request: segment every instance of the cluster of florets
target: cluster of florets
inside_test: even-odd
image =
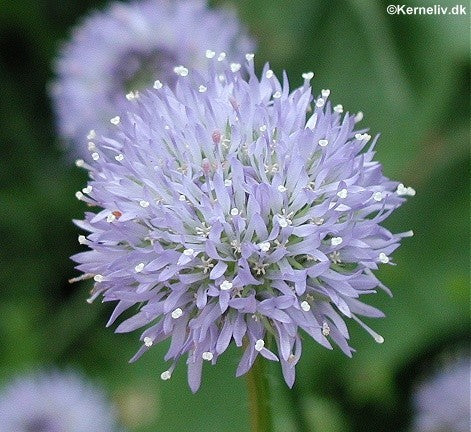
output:
[[[113,432],[118,431],[118,424],[116,418],[116,411],[106,398],[102,390],[91,384],[80,375],[74,372],[43,371],[19,376],[5,387],[0,393],[0,432],[88,432],[92,431]]]
[[[128,332],[146,326],[141,338],[142,345],[134,360],[159,342],[171,337],[170,347],[165,357],[172,364],[160,377],[169,379],[180,356],[187,357],[189,385],[194,392],[199,388],[203,361],[214,364],[232,341],[244,351],[236,375],[248,372],[258,355],[280,362],[288,386],[294,383],[295,367],[301,356],[302,330],[327,349],[335,344],[349,357],[352,353],[345,319],[357,321],[380,344],[384,339],[364,324],[360,317],[380,317],[384,314],[359,300],[379,287],[387,290],[372,273],[381,264],[392,264],[391,255],[405,234],[393,234],[380,224],[415,191],[386,178],[379,163],[373,160],[375,142],[365,129],[355,129],[363,114],[344,114],[342,105],[331,106],[328,89],[313,97],[310,84],[313,73],[304,74],[304,86],[290,92],[286,74],[282,85],[267,64],[259,80],[255,74],[252,53],[243,64],[227,62],[224,53],[206,52],[208,73],[202,74],[183,68],[176,68],[177,82],[173,87],[160,84],[129,103],[127,115],[114,118],[115,133],[90,142],[92,164],[79,163],[89,170],[91,181],[76,197],[102,210],[89,214],[77,224],[91,234],[78,240],[91,249],[74,257],[80,271],[96,281],[90,301],[102,294],[105,301],[118,301],[109,325],[125,310],[139,305],[139,312],[119,325],[117,332]]]
[[[92,137],[107,130],[110,118],[125,105],[126,99],[131,100],[138,97],[140,89],[148,87],[157,79],[168,84],[174,83],[174,67],[182,64],[201,71],[204,64],[202,59],[207,46],[217,50],[225,50],[233,58],[243,58],[243,54],[253,48],[253,44],[232,11],[208,9],[205,0],[145,0],[128,3],[113,3],[105,11],[92,13],[73,33],[72,40],[64,45],[55,66],[57,77],[51,89],[59,132],[68,144],[73,144],[71,152],[82,157],[88,157],[85,136]],[[88,133],[92,129],[97,132]]]

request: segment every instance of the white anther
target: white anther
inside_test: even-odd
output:
[[[120,122],[120,116],[116,116],[112,118],[111,117],[110,122],[114,125],[118,125]]]
[[[214,358],[212,357],[214,357],[212,352],[206,351],[208,352],[203,352],[202,355],[203,360],[210,361]]]
[[[254,56],[254,54],[252,53],[247,53],[245,56],[246,60],[249,61],[253,60]]]
[[[75,165],[78,167],[83,167],[85,162],[84,161],[83,159],[78,159],[75,161]]]
[[[325,100],[321,98],[319,98],[316,102],[316,106],[319,107],[323,107],[325,103]]]
[[[383,197],[383,196],[382,192],[378,192],[380,191],[373,193],[373,199],[378,202],[382,201]]]
[[[138,92],[136,92],[136,93],[132,91],[126,94],[126,99],[130,101],[136,99],[138,96]]]
[[[153,88],[159,90],[157,89],[161,89],[163,86],[162,82],[160,80],[156,80],[153,85]]]
[[[258,339],[255,344],[255,350],[259,352],[264,348],[265,344],[264,340],[262,339]]]
[[[331,240],[331,242],[332,246],[336,246],[341,244],[343,241],[342,237],[333,237]]]
[[[149,202],[145,200],[141,200],[139,203],[139,204],[142,208],[146,208],[149,207],[150,203]]]
[[[282,94],[280,91],[276,91],[273,95],[273,98],[276,99],[277,99],[281,98]]]
[[[182,194],[179,196],[179,201],[183,202],[186,201],[186,196]]]
[[[230,187],[228,186],[232,186],[232,180],[228,179],[224,180],[224,185]]]
[[[99,274],[98,274],[96,275],[95,275],[93,279],[94,279],[94,281],[99,283],[104,281],[104,276]]]
[[[210,59],[214,57],[216,53],[214,51],[207,49],[209,50],[206,50],[205,54],[206,58]]]
[[[91,154],[93,160],[97,161],[100,157],[99,153],[95,152],[93,154],[92,152],[92,156]]]
[[[314,77],[314,73],[312,72],[307,72],[302,74],[302,78],[306,80],[310,80]]]
[[[136,273],[142,272],[143,268],[144,270],[145,264],[143,263],[138,263],[140,264],[136,265],[134,269]]]
[[[87,135],[87,139],[89,140],[93,140],[92,139],[96,138],[96,131],[92,129],[92,131],[91,129]]]
[[[83,194],[81,191],[77,191],[75,194],[75,196],[78,200],[82,200],[84,195]]]
[[[306,301],[302,301],[300,305],[302,310],[306,312],[310,311],[311,307],[309,303]]]
[[[336,112],[339,113],[343,113],[343,107],[340,103],[339,105],[337,105],[332,109]]]
[[[173,319],[177,319],[183,315],[183,312],[181,308],[176,308],[176,309],[172,311],[171,316]]]
[[[378,257],[379,261],[385,264],[389,263],[390,259],[389,258],[385,253],[381,252]]]
[[[274,75],[274,74],[273,70],[269,69],[269,71],[268,69],[265,75],[267,79],[271,79]]]
[[[143,341],[146,347],[151,347],[153,344],[153,339],[149,337],[144,337]]]
[[[170,126],[169,125],[165,125],[164,128],[166,130],[170,130]]]
[[[324,147],[326,147],[328,144],[329,143],[327,139],[322,139],[318,141],[319,146]]]
[[[417,193],[416,192],[412,187],[406,187],[402,184],[399,184],[397,188],[397,195],[402,196],[413,196]]]
[[[88,193],[92,192],[93,188],[91,185],[88,185],[88,186],[82,189],[82,192],[86,194],[90,194]]]
[[[183,77],[187,76],[189,72],[187,68],[182,65],[178,65],[180,66],[173,67],[175,68],[173,69],[175,73]]]
[[[239,210],[236,208],[232,208],[230,212],[230,213],[232,216],[236,216],[239,215]]]
[[[325,336],[329,336],[330,332],[330,328],[327,322],[323,322],[322,327],[322,334]]]
[[[258,245],[261,251],[266,252],[268,252],[270,248],[270,242],[263,242]]]
[[[86,244],[86,240],[87,241],[85,236],[84,235],[80,235],[79,234],[78,239],[79,244]]]
[[[323,219],[325,218],[316,217],[312,219],[312,223],[314,223],[314,224],[319,226],[323,224],[325,220]]]
[[[124,155],[123,154],[119,154],[115,156],[115,160],[118,161],[118,162],[123,160],[124,159]]]
[[[230,282],[226,280],[220,284],[220,289],[224,291],[231,290],[233,286],[234,285]]]
[[[161,372],[160,378],[165,381],[170,379],[171,377],[171,372],[167,370],[162,373]]]
[[[106,221],[109,223],[111,223],[116,220],[116,216],[112,213],[111,213],[107,216]]]
[[[193,256],[194,252],[195,252],[192,248],[188,248],[183,251],[183,254],[186,256]]]
[[[281,185],[280,184],[277,188],[279,192],[283,193],[287,191],[285,190],[287,190],[285,186]]]
[[[359,111],[355,116],[354,118],[355,122],[360,122],[364,117],[364,115],[362,111]]]
[[[348,195],[348,190],[344,188],[345,189],[341,189],[338,193],[337,191],[337,196],[342,199],[346,198]]]
[[[364,139],[363,138],[363,134],[358,133],[356,134],[355,135],[355,139],[360,140]]]
[[[96,146],[94,142],[90,141],[87,143],[87,147],[89,151],[94,151],[96,148]]]
[[[259,130],[262,132],[265,132],[267,130],[267,126],[265,125],[261,125],[263,126],[260,126]]]
[[[221,52],[218,57],[217,60],[217,61],[221,61],[219,62],[223,61],[226,57],[226,53],[225,52]]]
[[[200,85],[198,89],[199,92],[202,93],[203,93],[207,91],[207,87],[203,85]]]
[[[231,71],[234,73],[238,72],[241,68],[241,64],[237,63],[231,63],[230,66]]]
[[[330,94],[330,90],[328,89],[322,89],[321,92],[321,94],[323,98],[327,98]]]

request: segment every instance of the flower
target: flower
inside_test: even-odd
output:
[[[86,144],[109,127],[119,122],[119,114],[126,99],[135,100],[142,88],[175,82],[176,73],[185,74],[185,68],[180,64],[185,64],[197,69],[203,66],[204,54],[208,47],[217,51],[225,50],[231,58],[243,57],[243,53],[254,48],[253,44],[233,13],[226,10],[210,10],[204,0],[146,0],[132,2],[128,4],[115,2],[103,12],[95,12],[73,31],[72,40],[63,45],[55,65],[57,78],[50,89],[57,120],[58,130],[67,143],[72,145],[72,153],[89,159]]]
[[[469,389],[471,379],[470,374],[471,363],[469,358],[464,358],[450,364],[440,370],[431,378],[420,385],[417,389],[414,395],[414,402],[416,414],[414,422],[414,432],[439,432],[443,431],[452,432],[468,432],[470,423],[470,398]]]
[[[58,431],[77,432],[88,432],[93,430],[107,432],[118,431],[114,411],[101,390],[88,382],[80,375],[74,372],[47,371],[37,371],[37,372],[20,376],[8,384],[0,393],[0,432],[54,432]]]
[[[311,94],[309,75],[302,86],[290,93],[286,74],[282,86],[267,64],[260,80],[255,75],[252,55],[248,55],[243,70],[225,61],[209,60],[207,79],[195,72],[179,77],[175,92],[167,86],[144,93],[109,137],[96,141],[97,159],[88,166],[91,192],[79,198],[102,209],[97,213],[88,212],[78,226],[91,233],[80,241],[91,249],[73,256],[79,270],[96,281],[90,301],[103,293],[104,301],[118,301],[109,325],[124,311],[138,305],[139,311],[119,325],[116,332],[127,332],[146,326],[141,338],[143,343],[134,360],[161,340],[172,338],[166,359],[173,362],[162,378],[169,379],[179,358],[187,355],[189,385],[194,392],[199,388],[203,359],[214,364],[232,341],[244,350],[236,375],[246,374],[259,354],[270,360],[280,361],[286,383],[293,386],[296,365],[301,355],[301,330],[329,350],[334,342],[348,357],[352,355],[345,318],[352,319],[366,329],[379,344],[384,340],[358,317],[383,317],[380,311],[359,301],[360,296],[375,293],[376,286],[387,290],[372,273],[382,263],[392,263],[391,253],[398,247],[401,238],[412,233],[393,234],[379,224],[406,200],[396,192],[398,183],[383,177],[381,165],[373,160],[375,140],[363,130],[354,130],[359,117],[333,111],[326,90],[322,91],[323,104]]]

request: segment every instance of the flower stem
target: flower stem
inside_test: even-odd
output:
[[[272,422],[269,404],[269,394],[268,381],[265,370],[264,360],[259,355],[251,369],[247,374],[247,385],[250,414],[251,430],[253,432],[272,432]]]

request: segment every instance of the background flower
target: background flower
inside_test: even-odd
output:
[[[65,44],[56,63],[57,77],[51,88],[59,132],[68,141],[73,140],[72,154],[87,156],[86,144],[93,136],[106,130],[111,118],[119,114],[125,100],[138,97],[138,91],[153,84],[157,80],[170,83],[174,82],[174,68],[182,64],[198,69],[203,65],[202,54],[209,48],[220,51],[225,50],[233,58],[242,58],[242,54],[254,47],[234,13],[228,10],[213,10],[208,8],[204,0],[145,0],[126,3],[114,2],[103,11],[93,13],[79,26],[74,29],[71,41]]]
[[[104,209],[97,214],[89,213],[78,225],[92,234],[78,240],[92,249],[74,257],[85,277],[93,277],[96,283],[91,300],[103,292],[105,301],[119,301],[109,325],[125,310],[141,303],[140,311],[117,327],[119,333],[150,325],[141,336],[143,345],[136,358],[154,344],[170,337],[172,341],[165,360],[173,360],[170,369],[162,374],[162,379],[169,379],[179,357],[188,354],[189,384],[194,392],[199,388],[203,359],[214,364],[232,341],[244,350],[236,375],[247,373],[259,353],[270,360],[280,360],[287,384],[293,386],[295,366],[301,355],[301,329],[323,346],[331,349],[332,342],[350,357],[349,334],[343,318],[351,318],[367,330],[379,344],[384,341],[358,317],[382,317],[382,312],[358,300],[382,285],[372,273],[381,264],[391,263],[391,256],[403,235],[394,235],[379,225],[415,190],[383,177],[381,165],[373,160],[375,140],[363,129],[355,129],[363,114],[344,114],[342,105],[331,106],[329,89],[313,100],[310,84],[313,73],[304,73],[304,86],[290,93],[286,75],[283,87],[267,64],[259,81],[254,73],[253,54],[247,54],[248,83],[244,79],[241,63],[226,63],[224,55],[209,51],[209,80],[195,72],[180,71],[175,93],[167,85],[144,95],[128,106],[128,115],[117,123],[117,132],[93,143],[89,184],[76,197]],[[273,336],[276,346],[269,347],[269,336]]]
[[[88,382],[80,375],[74,372],[46,371],[40,371],[29,374],[19,376],[6,385],[0,392],[0,432],[86,432],[95,431],[110,432],[117,431],[116,413],[114,409],[106,398],[102,390]]]

